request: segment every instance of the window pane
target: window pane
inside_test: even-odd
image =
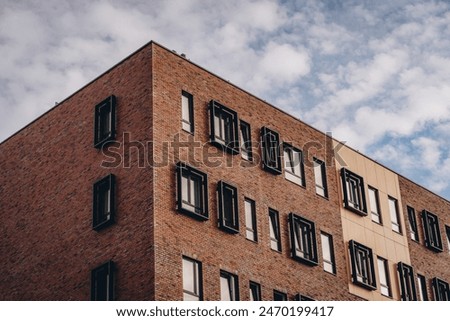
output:
[[[374,189],[370,187],[368,188],[370,207],[371,211],[371,215],[372,221],[376,222],[377,223],[381,223],[380,214],[380,212],[378,206],[378,195],[377,190]]]
[[[428,299],[427,291],[426,286],[426,281],[425,277],[421,275],[417,275],[417,279],[419,291],[418,299],[421,301],[427,301]]]
[[[316,193],[321,196],[326,197],[325,184],[324,185],[323,169],[324,163],[321,163],[315,160],[314,161],[314,173],[315,177]]]
[[[331,236],[323,233],[321,233],[322,254],[323,258],[324,270],[330,273],[335,273],[334,268],[334,260],[332,252],[332,241]]]
[[[229,278],[222,276],[221,275],[220,280],[221,296],[221,300],[224,301],[231,301],[231,282],[230,278]]]
[[[378,257],[377,261],[380,283],[380,290],[382,294],[386,296],[390,296],[390,289],[388,275],[387,263],[385,259],[379,258]]]
[[[183,259],[183,289],[192,293],[196,293],[195,280],[195,274],[194,269],[195,271],[195,266],[194,262],[186,259]]]
[[[448,250],[450,253],[450,228],[449,226],[445,226],[446,231],[447,245]]]
[[[398,233],[401,233],[399,221],[398,217],[397,200],[393,199],[394,198],[390,198],[388,199],[389,203],[389,207],[391,220],[392,226],[392,230]]]
[[[256,226],[254,208],[254,202],[250,200],[246,199],[244,203],[245,205],[245,211],[246,231],[246,238],[251,240],[256,241]]]
[[[190,119],[189,102],[189,98],[184,95],[182,95],[182,119],[187,122],[190,123]]]

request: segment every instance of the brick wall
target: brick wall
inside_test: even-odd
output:
[[[111,259],[117,263],[117,299],[153,299],[153,280],[152,184],[153,179],[151,170],[136,167],[107,169],[99,167],[104,156],[93,146],[94,106],[113,93],[117,98],[117,134],[120,139],[124,132],[131,132],[132,138],[144,141],[151,140],[152,128],[151,97],[151,47],[148,46],[92,82],[0,145],[0,215],[2,223],[0,227],[0,258],[0,300],[90,300],[90,270]],[[110,173],[117,176],[117,223],[99,232],[92,231],[92,183]],[[136,149],[131,154],[132,164],[136,159]]]

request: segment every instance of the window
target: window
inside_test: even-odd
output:
[[[345,168],[341,168],[341,173],[344,201],[344,207],[358,214],[363,216],[367,215],[367,209],[364,188],[364,182],[362,177],[352,172]]]
[[[419,289],[418,294],[418,299],[421,301],[428,301],[428,296],[427,291],[426,280],[424,276],[419,274],[417,275],[418,289]]]
[[[239,153],[238,132],[238,118],[236,112],[224,106],[213,100],[210,103],[210,135],[211,143],[223,149],[229,153],[234,154]]]
[[[294,300],[297,301],[316,301],[312,298],[301,294],[299,293],[295,295]]]
[[[417,225],[416,217],[414,208],[407,206],[408,219],[409,223],[410,233],[411,239],[418,242],[419,241],[419,237]]]
[[[201,263],[197,261],[187,257],[183,257],[182,261],[183,279],[183,301],[200,301],[203,299],[202,286],[202,274]]]
[[[432,279],[432,286],[433,288],[435,301],[450,301],[450,288],[449,283],[446,282],[436,277]]]
[[[380,285],[380,291],[382,295],[390,297],[391,295],[391,291],[389,275],[389,270],[387,262],[388,261],[383,258],[379,257],[377,259],[378,270]]]
[[[278,133],[266,127],[262,127],[261,132],[262,163],[263,169],[274,174],[281,174],[281,168],[280,145],[280,141]]]
[[[275,290],[273,292],[273,301],[288,301],[287,294],[283,292]]]
[[[91,301],[110,301],[114,300],[114,275],[115,265],[113,261],[109,261],[91,271]]]
[[[93,229],[97,231],[101,229],[114,223],[115,219],[115,176],[111,174],[96,182],[93,187]]]
[[[228,272],[221,270],[220,273],[220,283],[221,297],[221,301],[238,301],[239,299],[239,293],[238,280],[237,276]]]
[[[378,224],[382,224],[381,211],[380,212],[379,199],[378,190],[374,188],[369,186],[368,189],[369,199],[370,205],[371,217],[372,221],[378,223]]]
[[[422,219],[424,234],[425,242],[425,246],[430,249],[436,252],[443,252],[443,247],[440,232],[438,217],[434,214],[423,209],[422,214]]]
[[[252,149],[251,134],[250,125],[247,123],[241,120],[240,123],[240,135],[241,157],[246,160],[251,161],[252,161]]]
[[[203,220],[208,220],[208,208],[207,175],[183,163],[179,162],[177,165],[177,210],[181,213],[188,215],[196,219]]]
[[[400,220],[398,209],[398,204],[397,200],[391,197],[388,197],[389,209],[390,213],[392,230],[397,233],[401,233],[401,229]]]
[[[270,231],[271,249],[278,251],[282,251],[281,244],[280,228],[279,221],[279,213],[275,210],[269,208],[269,227]]]
[[[95,107],[94,146],[96,148],[100,148],[108,141],[115,139],[116,131],[116,97],[112,95],[97,105]]]
[[[373,255],[371,249],[353,240],[352,239],[349,243],[350,256],[351,260],[352,276],[352,282],[355,284],[370,290],[376,290],[376,282],[374,268]]]
[[[325,163],[322,161],[318,159],[314,158],[313,162],[314,166],[315,183],[316,189],[316,194],[317,194],[326,198],[328,197],[327,190],[326,176]]]
[[[182,92],[181,100],[182,118],[182,129],[190,133],[194,133],[194,114],[193,97],[190,93],[183,91]]]
[[[218,192],[218,216],[219,228],[227,232],[236,234],[235,233],[239,233],[238,199],[237,194],[237,188],[222,181],[219,181],[217,190]]]
[[[291,257],[296,260],[309,265],[318,265],[317,252],[315,229],[315,223],[293,213],[289,214],[290,235],[291,253]]]
[[[332,236],[326,233],[322,232],[321,233],[321,241],[322,249],[323,265],[324,271],[334,274],[336,273],[336,268],[334,255],[333,242]]]
[[[261,301],[261,288],[260,284],[256,283],[257,282],[250,281],[249,286],[249,291],[250,291],[249,295],[250,301]]]
[[[449,226],[445,226],[446,234],[447,243],[447,247],[450,254],[450,228]]]
[[[246,238],[252,241],[256,242],[257,240],[257,229],[256,216],[255,203],[252,199],[245,198],[244,203],[245,211],[246,233]]]
[[[298,149],[286,143],[283,145],[284,159],[285,178],[290,181],[301,186],[305,186],[305,179],[303,159],[302,152]]]
[[[397,264],[397,268],[399,277],[400,289],[402,301],[417,301],[415,282],[414,272],[412,267],[404,263],[400,262]]]

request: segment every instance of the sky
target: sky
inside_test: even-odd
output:
[[[450,0],[444,0],[231,0],[224,1],[210,0],[69,0],[0,0],[0,141],[4,140],[96,77],[151,40],[185,55],[190,60],[229,81],[325,132],[421,185],[450,200],[450,25]]]

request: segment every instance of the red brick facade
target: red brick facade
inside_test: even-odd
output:
[[[115,299],[120,300],[179,300],[183,299],[182,276],[182,255],[202,262],[204,300],[220,300],[219,274],[224,270],[238,275],[240,300],[249,300],[249,281],[261,283],[263,300],[272,300],[274,289],[288,293],[290,299],[298,293],[320,300],[359,300],[349,292],[350,272],[345,253],[349,250],[343,240],[340,209],[343,203],[339,195],[340,183],[332,155],[331,142],[324,134],[164,48],[151,42],[0,145],[0,200],[2,216],[0,254],[3,259],[0,269],[0,300],[88,300],[90,296],[90,270],[111,259],[116,263]],[[208,103],[215,100],[237,112],[239,118],[250,124],[255,160],[250,162],[221,151],[209,144],[209,124]],[[265,126],[277,131],[282,140],[308,153],[305,162],[306,187],[299,186],[285,179],[284,174],[274,175],[261,169],[259,158],[260,129]],[[106,156],[93,146],[93,122],[94,106],[112,93],[117,97],[117,141],[128,134],[134,147],[125,146],[121,164],[113,169],[99,166]],[[180,160],[208,174],[209,220],[200,221],[176,212],[176,175],[175,164]],[[291,211],[315,222],[319,263],[314,267],[291,260],[287,218]],[[97,232],[92,229],[92,184],[110,173],[115,174],[117,181],[117,219],[115,224]],[[238,187],[238,198],[240,229],[238,234],[229,234],[217,228],[217,184],[221,179]],[[402,178],[400,186],[403,195],[403,207],[412,202],[416,209],[428,208],[440,216],[442,223],[450,224],[448,211],[450,203]],[[411,246],[411,260],[414,266],[428,277],[438,276],[450,282],[448,249],[437,255],[413,242]],[[181,130],[181,91],[193,94],[195,127],[194,135]],[[337,271],[335,275],[323,271],[320,231],[332,234]],[[256,207],[258,243],[245,238],[244,197],[254,200]],[[313,157],[326,161],[328,198],[316,195],[313,168],[310,164]],[[278,252],[270,249],[268,208],[276,209],[280,216],[282,251]],[[177,139],[182,142],[191,141],[200,142],[191,155],[188,148],[174,148]],[[209,160],[220,162],[218,166],[207,165],[204,158],[207,153],[216,156]],[[139,164],[148,157],[158,164]],[[130,166],[124,166],[124,159],[131,159]],[[199,163],[192,162],[192,154]]]

